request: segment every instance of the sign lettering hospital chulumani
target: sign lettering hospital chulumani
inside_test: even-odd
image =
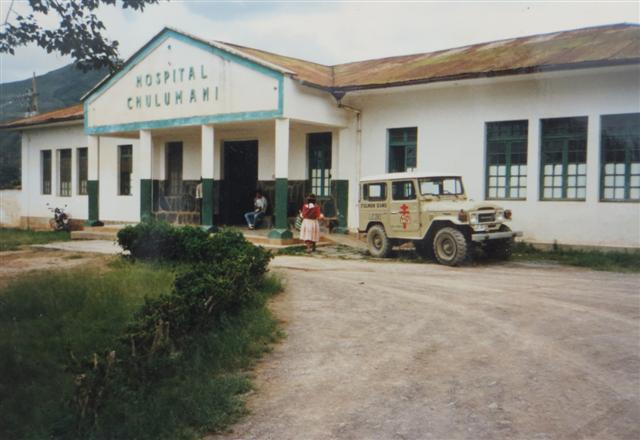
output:
[[[204,65],[200,65],[198,70],[195,66],[181,67],[139,75],[135,75],[135,86],[137,90],[151,89],[159,87],[168,88],[174,86],[179,86],[186,83],[188,87],[157,91],[148,90],[149,93],[143,93],[125,98],[128,110],[157,107],[167,107],[189,103],[209,102],[210,98],[217,101],[219,97],[219,87],[207,85],[208,75]],[[196,87],[194,83],[206,82]]]

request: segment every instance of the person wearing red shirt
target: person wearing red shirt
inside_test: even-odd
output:
[[[309,253],[315,251],[316,245],[320,238],[320,231],[319,222],[323,217],[319,206],[317,203],[315,194],[309,194],[300,212],[302,219],[302,223],[300,231],[300,239],[304,241],[306,246],[306,251]]]

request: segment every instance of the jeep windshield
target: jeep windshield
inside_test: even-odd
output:
[[[435,196],[439,197],[444,196],[462,196],[464,193],[461,177],[431,177],[429,178],[419,178],[419,185],[421,196]]]

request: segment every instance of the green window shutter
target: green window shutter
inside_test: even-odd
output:
[[[606,115],[601,117],[601,171],[600,196],[602,200],[617,201],[640,201],[640,112],[630,114]]]
[[[486,199],[525,199],[527,186],[527,151],[528,121],[522,120],[520,121],[504,121],[487,123],[486,129],[487,137],[486,143],[487,147],[486,154]]]

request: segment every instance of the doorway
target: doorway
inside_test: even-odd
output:
[[[223,143],[223,179],[221,187],[220,208],[220,223],[230,225],[237,225],[244,224],[244,213],[253,209],[253,201],[258,181],[258,140],[249,140],[247,141],[229,141]]]
[[[182,142],[169,142],[166,146],[166,171],[165,194],[169,196],[174,196],[182,194],[183,152],[183,146]]]

